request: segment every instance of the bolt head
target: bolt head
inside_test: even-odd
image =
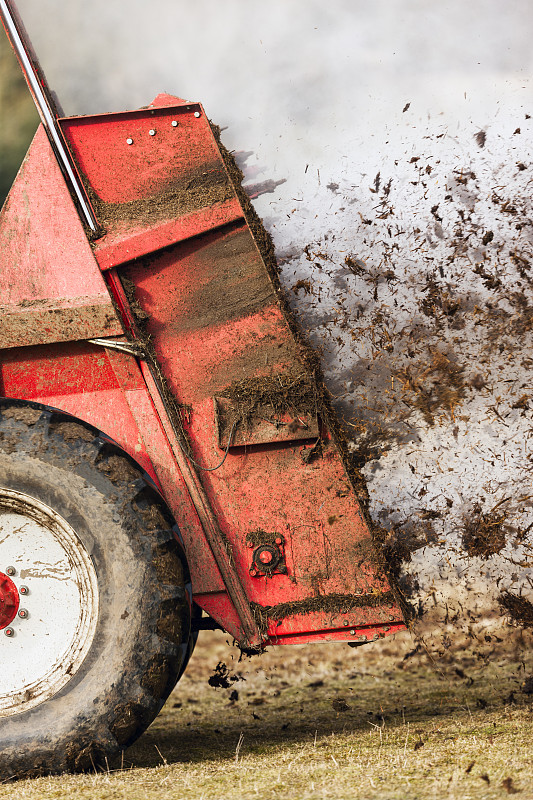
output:
[[[250,574],[252,577],[257,575],[257,570],[253,569],[250,569]]]
[[[201,115],[199,111],[195,111],[194,113],[194,117],[196,118],[199,118]]]
[[[133,144],[133,140],[132,138],[128,138],[127,137],[126,142],[128,145],[132,145]]]
[[[348,620],[344,620],[343,623],[344,626],[348,626],[349,622]]]
[[[356,632],[355,629],[351,629],[350,631],[350,635],[354,636]]]
[[[173,121],[171,123],[172,127],[176,127],[178,126],[178,122],[175,120],[171,120]]]
[[[22,584],[19,588],[19,593],[23,595],[27,595],[29,594],[29,590],[27,586],[23,585]]]
[[[156,132],[154,129],[150,129],[149,131],[149,135],[152,136],[153,136],[157,133]]]
[[[18,610],[18,616],[23,619],[27,619],[28,617],[28,612],[26,609],[22,608]]]
[[[275,543],[278,545],[281,545],[282,543],[282,539],[279,537],[275,539]]]
[[[4,630],[5,635],[8,637],[12,637],[14,636],[14,632],[13,628],[9,627],[6,627]]]
[[[272,553],[266,550],[263,550],[259,555],[259,559],[262,563],[266,565],[271,563],[273,559]]]
[[[9,566],[6,569],[6,574],[9,576],[14,576],[16,573],[15,567]]]

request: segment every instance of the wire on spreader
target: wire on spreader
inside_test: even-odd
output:
[[[228,455],[232,442],[234,432],[237,425],[237,419],[233,424],[230,433],[227,446],[223,458],[217,466],[209,468],[201,465],[192,458],[192,457],[186,450],[178,438],[179,445],[182,451],[189,461],[202,471],[214,471],[220,468],[224,463]]]

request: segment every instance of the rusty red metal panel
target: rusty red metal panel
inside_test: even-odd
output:
[[[20,303],[11,305],[0,305],[0,349],[15,347],[19,347],[22,342],[27,346],[67,341],[81,340],[101,336],[121,333],[116,314],[109,301],[109,297],[94,297],[72,297],[49,301],[43,300],[24,300]]]
[[[122,334],[122,327],[70,196],[43,129],[39,128],[0,217],[0,348],[75,340],[98,336]]]
[[[223,628],[237,641],[241,641],[242,637],[242,628],[240,620],[233,605],[229,599],[226,593],[211,593],[213,594],[199,595],[194,597],[195,601],[209,616],[218,621],[223,620]]]
[[[209,185],[216,188],[221,180],[224,185],[224,170],[221,166],[218,151],[212,140],[205,136],[206,122],[200,104],[178,104],[173,107],[156,108],[91,116],[60,119],[60,124],[76,158],[78,165],[92,189],[103,203],[128,203],[156,195],[167,189],[193,193],[199,178],[207,172]],[[190,201],[186,198],[178,197],[186,206]],[[117,167],[121,172],[118,180]],[[162,215],[167,209],[160,209]]]
[[[3,391],[4,396],[16,396],[26,399],[38,401],[43,397],[70,395],[80,395],[94,396],[109,391],[114,392],[120,388],[105,352],[100,348],[81,342],[49,346],[13,349],[1,353],[0,364],[2,373]],[[106,412],[112,414],[112,408]],[[131,387],[136,386],[133,380]],[[106,413],[103,407],[101,413]]]
[[[356,596],[361,607],[374,601],[376,592],[389,593],[389,587],[383,576],[378,577],[374,547],[367,524],[348,481],[332,438],[323,430],[323,449],[321,457],[306,464],[302,456],[312,447],[299,442],[258,446],[231,452],[219,470],[205,474],[203,479],[226,535],[232,543],[236,566],[252,601],[265,607],[284,603],[305,603],[307,598],[317,596]],[[213,401],[208,399],[191,404],[188,430],[196,458],[201,464],[213,465],[220,461],[221,450],[218,446]],[[253,550],[249,545],[262,539],[259,532],[263,532],[265,541],[273,534],[283,537],[286,574],[275,574],[269,577],[254,575]],[[374,622],[382,621],[380,608],[373,608]],[[360,612],[354,607],[353,615]]]
[[[238,417],[239,411],[238,404],[228,398],[220,397],[215,397],[215,417],[218,435],[218,444],[221,449],[266,444],[275,442],[317,440],[319,436],[319,427],[317,415],[302,411],[292,410],[281,412],[274,410],[266,403],[258,407],[253,419],[248,420],[245,424],[236,426],[234,422]]]
[[[202,209],[185,214],[180,219],[160,223],[148,229],[141,224],[126,224],[107,228],[107,233],[94,243],[94,252],[103,271],[140,257],[154,250],[160,250],[182,240],[208,232],[215,226],[221,226],[240,219],[243,215],[240,206],[235,200],[228,200],[217,204],[216,208]]]
[[[406,629],[403,622],[396,622],[389,625],[351,628],[342,627],[335,630],[319,631],[313,628],[313,620],[311,616],[308,623],[309,632],[299,632],[287,635],[278,635],[274,629],[270,634],[267,644],[278,645],[314,643],[318,641],[323,642],[339,642],[344,641],[348,638],[356,644],[363,644],[381,639]]]
[[[94,250],[102,269],[108,269],[179,241],[200,235],[213,229],[242,219],[243,212],[235,196],[202,108],[199,104],[177,104],[131,112],[60,120],[61,127],[89,187],[96,214],[105,234],[94,242]],[[120,180],[116,173],[120,164]]]

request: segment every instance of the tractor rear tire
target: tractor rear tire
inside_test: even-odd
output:
[[[165,504],[142,469],[114,443],[87,424],[37,404],[0,399],[0,703],[0,780],[106,767],[118,753],[131,744],[155,718],[178,679],[190,647],[190,595],[185,556],[177,538],[175,524]]]

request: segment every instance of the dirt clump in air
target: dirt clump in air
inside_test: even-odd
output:
[[[432,527],[430,519],[424,520],[409,521],[395,526],[390,530],[379,528],[383,553],[387,563],[397,576],[401,572],[402,565],[411,561],[413,553],[422,548],[436,543],[438,537]]]
[[[365,265],[363,261],[359,259],[352,255],[347,255],[344,260],[344,264],[350,271],[354,275],[358,276],[366,274],[367,270]]]
[[[310,294],[312,291],[312,285],[310,281],[306,280],[300,279],[291,287],[291,291],[296,295],[302,288],[306,294]]]
[[[395,372],[395,376],[402,384],[403,393],[406,397],[406,401],[411,407],[420,410],[428,426],[433,426],[438,412],[442,410],[446,411],[453,417],[454,408],[460,404],[466,395],[466,388],[464,376],[465,367],[457,362],[451,353],[445,353],[439,349],[435,348],[430,350],[431,362],[424,364],[420,364],[415,367],[409,365]]]
[[[522,627],[527,628],[533,628],[533,604],[524,597],[513,594],[505,590],[499,597],[499,602],[502,612],[506,613],[516,622]]]
[[[227,666],[224,662],[218,662],[212,675],[208,679],[209,686],[216,688],[230,688],[234,682],[245,680],[240,674],[231,674]]]
[[[504,513],[493,512],[483,513],[480,507],[476,506],[472,515],[464,519],[464,527],[462,535],[462,544],[469,556],[486,559],[502,551],[507,542],[507,535],[511,532],[509,526],[505,524],[506,517]]]

